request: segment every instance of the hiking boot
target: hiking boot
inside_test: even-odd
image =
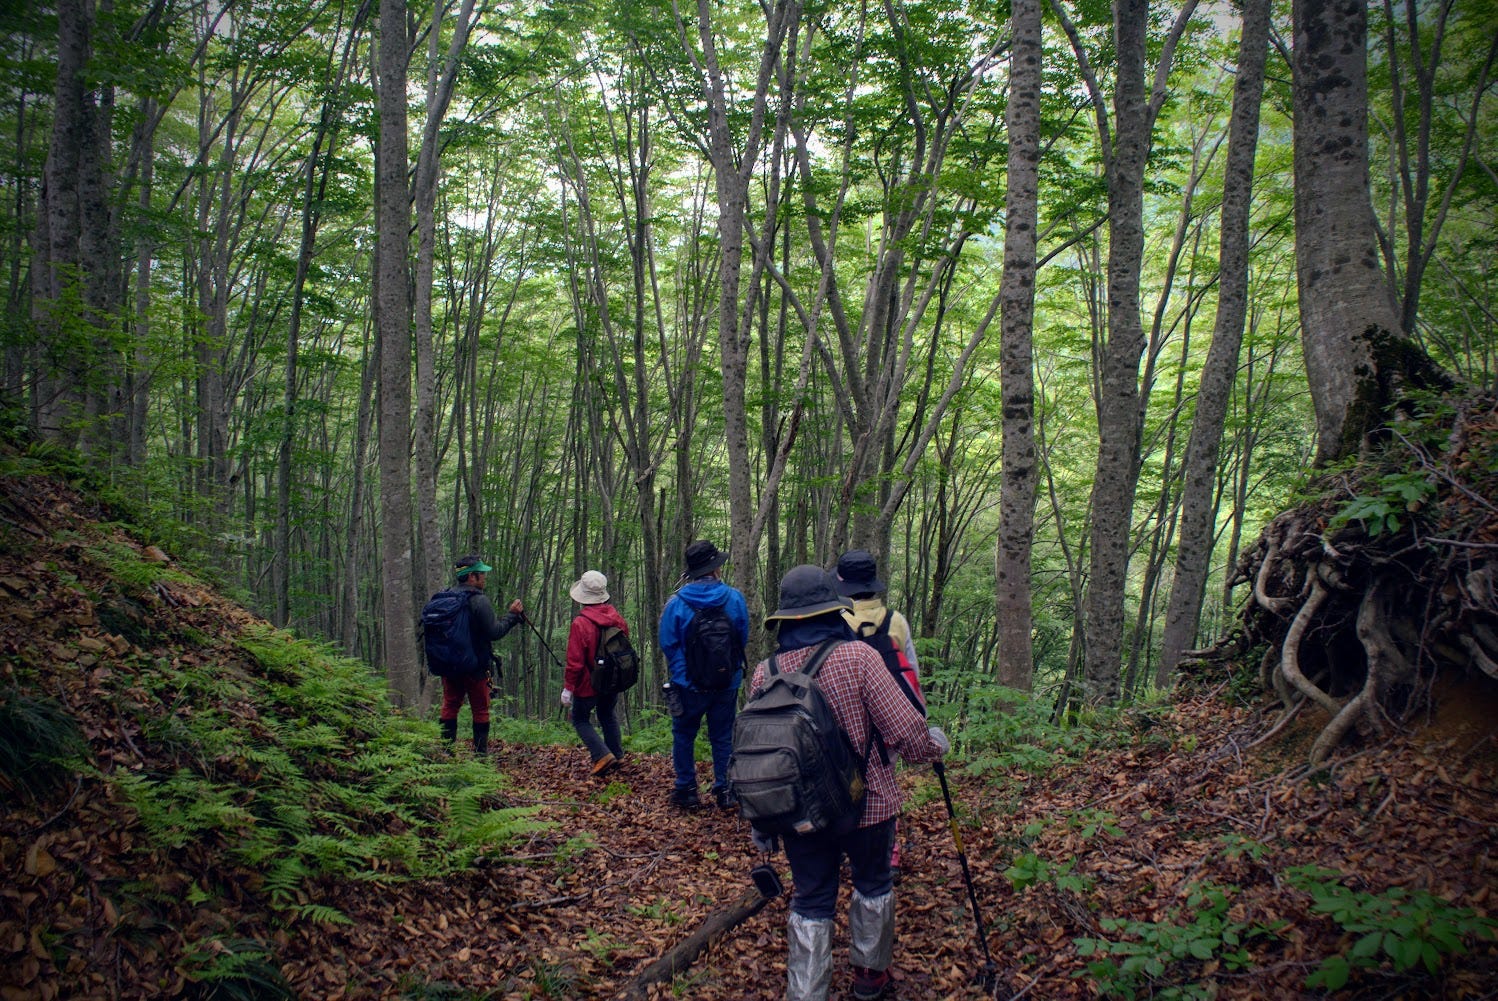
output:
[[[597,777],[602,776],[616,765],[618,759],[611,753],[606,753],[603,757],[594,762],[592,768],[592,776]]]
[[[892,980],[890,973],[886,970],[878,971],[863,967],[853,966],[854,975],[852,989],[853,997],[862,1001],[876,1001],[887,996]]]
[[[674,788],[670,795],[670,801],[671,805],[687,811],[693,811],[701,808],[701,803],[696,790],[692,788]]]
[[[714,797],[717,808],[722,811],[731,811],[737,809],[738,805],[738,798],[727,788],[714,789]]]

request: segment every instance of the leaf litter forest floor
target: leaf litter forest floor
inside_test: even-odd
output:
[[[1302,768],[1315,722],[1251,749],[1270,721],[1229,698],[1227,679],[1195,682],[1170,708],[1130,715],[1128,728],[1105,749],[1050,746],[1006,757],[979,750],[949,762],[949,778],[996,975],[988,988],[973,981],[985,964],[940,789],[930,769],[905,769],[895,997],[907,999],[1146,997],[1498,998],[1498,946],[1486,921],[1498,908],[1498,700],[1491,686],[1441,692],[1439,716],[1390,742],[1346,747],[1326,770]],[[153,847],[112,785],[89,776],[38,802],[6,796],[0,811],[0,999],[212,997],[182,974],[187,942],[213,936],[265,942],[299,998],[676,998],[747,1001],[784,996],[786,895],[715,940],[684,974],[629,994],[641,971],[749,890],[748,870],[760,860],[739,817],[711,809],[685,815],[667,805],[671,766],[666,755],[634,754],[604,780],[591,779],[580,747],[499,743],[493,757],[510,782],[502,805],[535,806],[550,825],[447,879],[389,883],[320,881],[309,896],[351,918],[350,925],[284,920],[269,909],[253,871],[232,868],[209,846]],[[146,550],[70,489],[43,477],[0,477],[0,689],[11,691],[38,657],[53,663],[39,685],[81,719],[100,773],[152,771],[162,750],[133,740],[111,700],[141,687],[106,683],[112,674],[139,670],[129,641],[103,625],[85,590],[58,573],[64,567],[85,578],[89,539]],[[158,593],[149,613],[209,646],[258,621],[201,585],[176,583]],[[833,999],[852,998],[846,959],[846,885],[834,945]],[[125,880],[152,882],[176,905],[142,910],[120,896]],[[1345,987],[1330,993],[1305,981],[1339,956],[1351,966]],[[1434,943],[1435,970],[1393,959],[1401,939]],[[1106,957],[1082,954],[1098,939],[1116,943]],[[1344,906],[1317,908],[1340,886]],[[213,884],[220,893],[205,901],[195,888]],[[1400,929],[1381,941],[1369,927]],[[789,886],[783,854],[773,861]]]

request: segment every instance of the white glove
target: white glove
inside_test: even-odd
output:
[[[772,853],[778,848],[778,836],[771,834],[767,834],[751,827],[751,839],[757,850],[766,853]]]
[[[572,705],[573,699],[573,692],[569,689],[564,688],[561,693],[561,704],[564,706],[568,706]]]
[[[941,755],[944,756],[950,752],[951,748],[950,740],[940,728],[935,726],[932,726],[928,728],[928,735],[931,742],[938,747]]]

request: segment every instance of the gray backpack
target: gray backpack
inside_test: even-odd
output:
[[[851,831],[857,824],[866,790],[865,763],[872,743],[873,729],[863,755],[858,754],[816,683],[816,675],[839,639],[825,641],[800,671],[780,672],[776,657],[769,658],[766,686],[746,703],[735,721],[728,778],[743,815],[757,830],[769,834],[810,834],[828,830]]]

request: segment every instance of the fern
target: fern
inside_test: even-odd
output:
[[[49,698],[24,695],[11,688],[0,697],[0,784],[13,788],[28,798],[37,799],[62,786],[85,762],[89,748],[77,721],[61,704]]]

